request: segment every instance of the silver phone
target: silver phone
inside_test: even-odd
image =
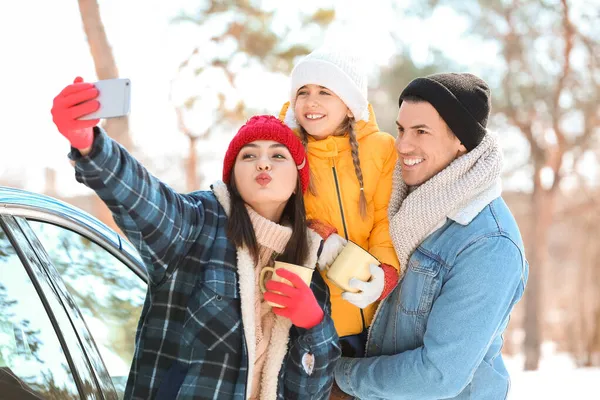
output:
[[[130,111],[130,104],[131,84],[130,79],[122,78],[101,80],[94,83],[94,85],[100,93],[96,99],[100,104],[100,108],[96,111],[90,114],[85,115],[79,118],[80,120],[102,119],[119,117],[128,115]]]

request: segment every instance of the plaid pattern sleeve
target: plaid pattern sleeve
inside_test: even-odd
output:
[[[91,152],[84,158],[77,149],[72,149],[69,158],[75,162],[76,179],[95,191],[113,213],[115,221],[139,251],[148,269],[151,282],[158,285],[170,275],[187,248],[194,242],[193,234],[199,232],[205,219],[203,203],[193,195],[181,195],[153,176],[121,146],[113,140],[100,128],[94,128],[95,138]]]
[[[334,379],[334,367],[341,354],[338,336],[331,318],[330,294],[327,286],[319,273],[314,273],[311,288],[324,311],[324,319],[320,324],[308,330],[292,326],[290,333],[290,347],[282,368],[283,382],[278,398],[287,400],[292,399],[328,399]]]

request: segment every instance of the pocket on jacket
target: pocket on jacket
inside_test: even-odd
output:
[[[409,261],[409,265],[401,287],[401,308],[404,313],[410,315],[424,315],[430,313],[434,298],[439,291],[438,284],[438,277],[441,267],[439,263],[432,259],[416,251]]]
[[[190,301],[183,328],[183,340],[189,346],[194,347],[200,343],[206,352],[240,353],[242,349],[242,321],[240,307],[240,299],[228,297],[204,284]]]

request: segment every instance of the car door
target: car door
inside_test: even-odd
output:
[[[8,237],[20,237],[19,242],[12,239],[13,245],[23,259],[24,268],[38,267],[40,277],[45,277],[53,304],[45,308],[62,317],[62,324],[54,323],[59,341],[65,350],[70,346],[79,351],[79,357],[71,356],[75,361],[69,361],[80,398],[93,398],[122,399],[135,347],[136,329],[143,306],[147,284],[146,271],[139,256],[131,245],[100,221],[79,209],[53,198],[12,188],[0,187],[0,215]],[[48,296],[36,287],[42,302]],[[49,396],[53,399],[78,398],[67,396]],[[64,325],[65,334],[59,329]],[[0,389],[0,399],[4,398]]]
[[[65,289],[75,303],[98,349],[111,381],[115,388],[119,399],[123,398],[126,383],[134,354],[137,327],[143,307],[147,287],[144,274],[140,267],[126,258],[117,256],[121,253],[109,242],[90,237],[83,229],[76,231],[60,225],[59,221],[54,222],[42,221],[31,218],[26,221],[30,235],[44,248],[37,251],[39,256],[49,261],[60,276]]]
[[[101,390],[94,371],[90,364],[64,305],[67,300],[57,291],[53,276],[47,270],[43,262],[38,258],[32,245],[16,219],[9,215],[0,215],[0,398],[13,399],[94,399],[117,398],[114,390],[106,392],[107,396]]]

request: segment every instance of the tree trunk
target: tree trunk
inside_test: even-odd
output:
[[[100,12],[97,0],[78,0],[79,7],[84,31],[87,37],[97,76],[99,80],[108,79],[113,79],[119,77],[117,66],[101,19]],[[129,127],[128,116],[123,117],[113,118],[104,121],[103,127],[110,136],[126,148],[131,152],[133,149],[133,142],[129,133]]]
[[[594,326],[591,337],[591,341],[589,347],[588,356],[589,354],[589,361],[587,366],[593,366],[597,367],[600,366],[600,307],[598,307],[595,313],[593,322]]]
[[[118,71],[114,57],[101,19],[100,12],[97,0],[78,0],[79,7],[84,31],[87,38],[94,64],[98,80],[118,78]],[[129,125],[128,116],[113,118],[104,120],[103,127],[107,134],[131,152],[133,151],[133,143],[129,131]],[[94,215],[103,222],[119,232],[119,230],[112,217],[112,214],[99,197],[94,196]]]
[[[548,236],[553,217],[556,193],[555,187],[547,191],[542,185],[540,175],[542,163],[535,163],[534,190],[532,197],[533,205],[533,212],[532,237],[529,255],[530,270],[525,297],[525,316],[524,325],[526,334],[524,342],[525,360],[525,370],[537,370],[541,354],[542,335],[543,327],[544,289],[543,285],[545,268],[548,256]]]
[[[186,188],[189,193],[198,189],[200,185],[199,178],[197,171],[197,161],[196,144],[198,137],[188,135],[189,143],[189,150],[188,157],[185,162],[186,178]]]
[[[45,170],[45,183],[44,194],[45,194],[52,197],[57,197],[56,171],[52,168],[46,167]]]
[[[587,222],[587,244],[588,250],[586,263],[589,274],[590,289],[588,292],[590,296],[589,303],[592,311],[590,321],[590,331],[586,337],[587,362],[586,366],[600,366],[600,296],[597,289],[600,288],[600,264],[598,260],[600,256],[600,251],[596,245],[598,232],[598,226],[599,218],[597,217]]]

